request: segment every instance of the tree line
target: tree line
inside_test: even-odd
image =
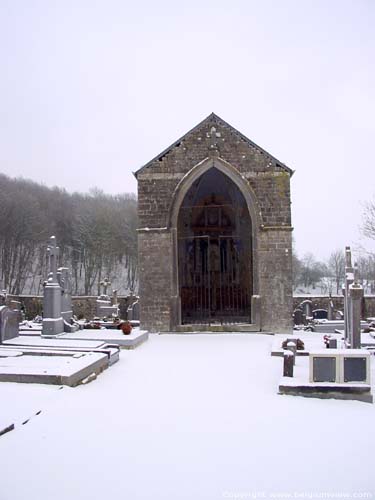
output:
[[[334,250],[326,261],[317,261],[311,252],[299,259],[295,252],[293,254],[293,285],[295,291],[303,291],[320,288],[321,293],[341,294],[341,288],[344,282],[345,276],[345,255],[344,250]],[[359,275],[362,282],[371,293],[375,293],[375,255],[371,254],[362,254],[355,261],[358,267]]]
[[[57,187],[49,188],[29,180],[21,179],[12,179],[0,173],[0,286],[12,294],[40,294],[48,273],[46,253],[49,237],[55,234],[60,251],[60,264],[71,269],[72,277],[73,295],[89,295],[99,293],[99,282],[108,276],[112,283],[112,287],[118,289],[119,293],[124,293],[137,288],[137,204],[135,195],[131,194],[108,195],[96,189],[87,194],[75,193],[71,194]]]

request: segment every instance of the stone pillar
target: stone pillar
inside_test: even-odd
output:
[[[59,253],[59,249],[56,245],[56,237],[52,236],[50,239],[50,245],[47,250],[49,256],[50,270],[48,279],[44,287],[43,306],[43,316],[42,335],[50,336],[63,333],[64,329],[64,321],[61,314],[61,288],[57,279],[57,262]]]
[[[345,341],[350,343],[351,333],[350,329],[351,327],[351,313],[350,300],[349,289],[350,285],[354,282],[354,269],[352,266],[351,254],[351,250],[348,245],[345,250],[346,267],[345,268],[345,289],[343,290],[344,294],[344,319]]]
[[[252,316],[251,320],[252,324],[256,325],[259,329],[260,331],[262,327],[261,322],[261,297],[258,295],[253,295],[251,298],[251,316]]]
[[[358,282],[356,278],[354,283],[350,285],[349,289],[350,299],[350,336],[349,340],[351,348],[356,349],[361,348],[361,310],[363,294],[363,288]]]

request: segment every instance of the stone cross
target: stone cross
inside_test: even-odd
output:
[[[104,295],[107,295],[107,291],[108,287],[112,284],[111,283],[108,278],[107,276],[103,281],[100,282],[100,285],[103,286],[104,291]]]
[[[56,237],[51,235],[50,240],[50,244],[47,249],[47,253],[49,257],[49,264],[50,268],[49,281],[56,282],[57,282],[57,268],[59,253],[59,248],[56,244]]]

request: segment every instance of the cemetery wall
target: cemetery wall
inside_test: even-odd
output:
[[[313,305],[312,304],[312,309],[328,309],[328,303],[330,299],[328,295],[324,296],[325,295],[310,296],[312,295],[299,295],[293,297],[293,310],[299,306],[304,300],[311,300]],[[364,304],[362,308],[362,317],[375,317],[375,295],[369,295],[364,297]],[[332,296],[331,299],[334,305],[335,309],[343,311],[344,305],[344,298],[341,294],[337,296]]]
[[[92,319],[96,314],[96,304],[97,296],[72,296],[73,314],[80,318]],[[29,320],[33,319],[36,315],[42,315],[43,300],[43,296],[19,295],[21,296],[9,296],[11,299],[20,301],[25,308],[26,319]],[[138,298],[134,296],[118,296],[118,300],[120,312],[120,316],[123,320],[127,318],[127,308]]]

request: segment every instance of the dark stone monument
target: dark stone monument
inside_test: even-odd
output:
[[[293,314],[294,324],[297,325],[302,325],[306,324],[306,319],[305,315],[301,309],[297,308],[298,309],[295,309]]]
[[[312,311],[313,319],[328,319],[328,314],[327,310],[323,309],[316,309]]]
[[[20,310],[16,309],[12,309],[5,305],[0,305],[0,344],[7,340],[12,339],[19,336],[19,324],[22,318]]]

